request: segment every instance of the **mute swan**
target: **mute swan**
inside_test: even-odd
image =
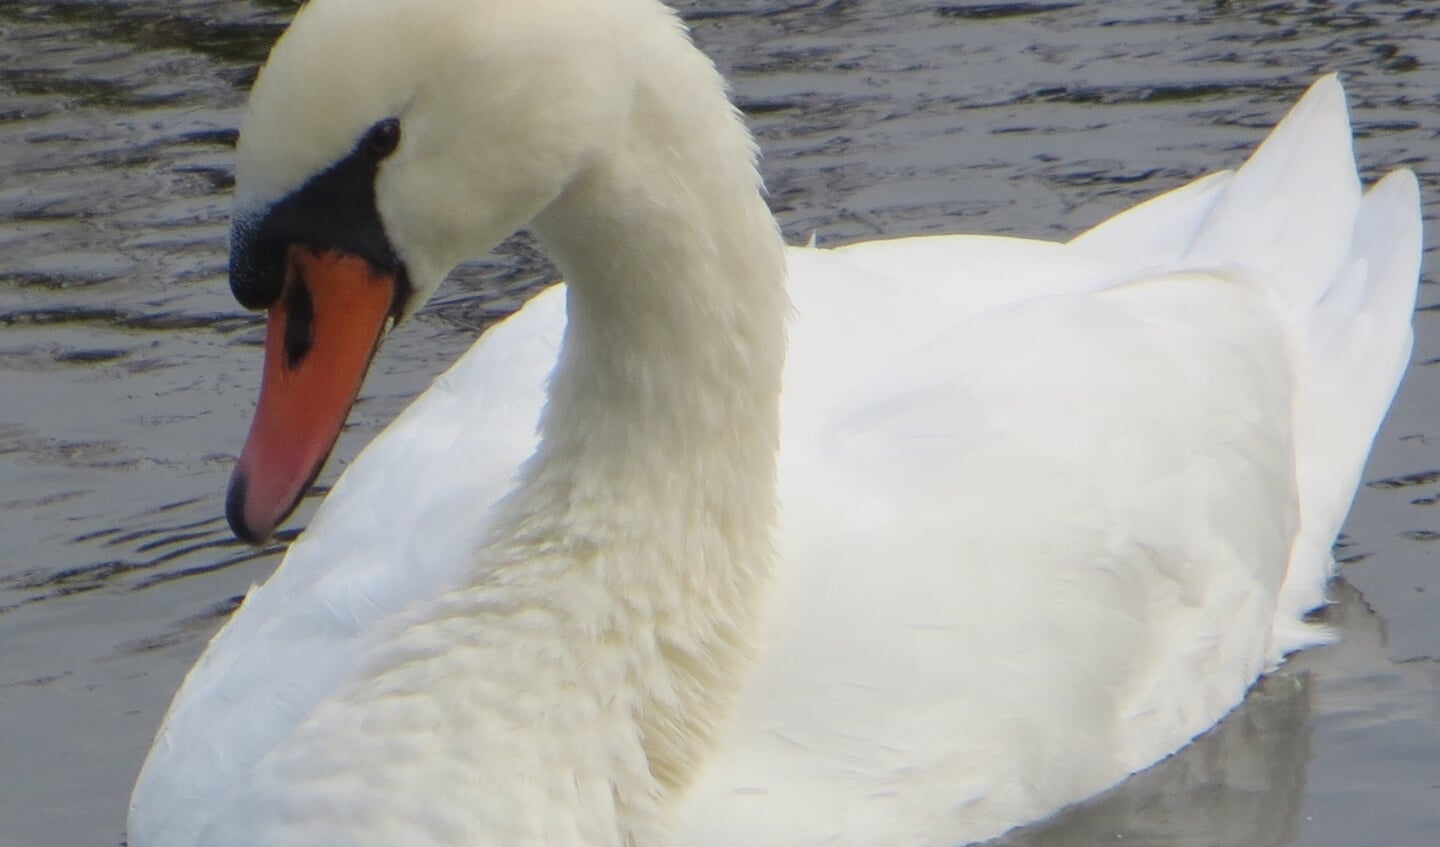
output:
[[[1240,171],[1211,176],[1125,213],[1066,244],[974,236],[903,239],[825,250],[784,247],[761,196],[753,146],[711,65],[656,0],[311,0],[275,48],[252,93],[239,145],[230,278],[243,305],[270,310],[262,397],[226,503],[238,535],[263,540],[287,514],[325,458],[381,336],[427,298],[450,267],[528,225],[567,278],[490,331],[353,464],[272,579],[251,592],[177,693],[133,792],[131,847],[358,845],[948,845],[986,838],[1093,794],[1174,751],[1223,716],[1282,654],[1326,637],[1300,617],[1322,601],[1330,553],[1371,441],[1407,361],[1420,242],[1416,182],[1399,171],[1361,197],[1339,83],[1323,78]]]

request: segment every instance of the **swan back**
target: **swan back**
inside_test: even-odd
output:
[[[1166,194],[1064,245],[966,237],[896,240],[792,255],[792,289],[801,319],[793,330],[790,370],[821,391],[787,399],[781,470],[784,554],[771,636],[728,741],[682,811],[682,844],[956,843],[984,839],[1100,790],[1169,754],[1221,718],[1284,653],[1328,637],[1301,617],[1323,601],[1332,543],[1376,430],[1406,363],[1418,266],[1418,202],[1411,174],[1394,174],[1360,198],[1340,87],[1331,77],[1317,84],[1246,166]],[[871,293],[882,284],[897,294],[878,304]]]

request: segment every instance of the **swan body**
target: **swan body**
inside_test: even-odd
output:
[[[751,144],[713,71],[666,10],[649,0],[415,3],[312,0],[258,79],[241,137],[233,277],[240,297],[295,325],[292,289],[363,257],[375,278],[398,279],[391,318],[411,312],[452,265],[528,224],[568,279],[489,331],[352,464],[274,576],[249,594],[177,693],[134,791],[129,825],[132,847],[359,845],[948,845],[987,838],[1087,797],[1166,756],[1221,719],[1283,654],[1326,638],[1301,615],[1323,603],[1330,553],[1373,437],[1407,361],[1421,236],[1414,178],[1398,171],[1361,196],[1339,82],[1321,79],[1242,169],[1205,178],[1133,209],[1064,244],[976,235],[901,239],[830,249],[784,248],[760,197]],[[309,203],[352,164],[370,180],[375,244],[275,223],[278,209]],[[270,454],[247,445],[229,507],[241,534],[264,536],[275,513],[256,491]],[[265,302],[256,259],[279,234],[336,254],[275,253],[289,270]],[[291,364],[313,354],[282,330],[268,355]],[[315,293],[313,346],[329,337],[323,294]]]

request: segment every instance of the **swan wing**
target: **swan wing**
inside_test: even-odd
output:
[[[731,732],[683,807],[680,844],[958,843],[986,838],[1093,794],[1167,755],[1219,720],[1284,653],[1327,637],[1299,615],[1322,602],[1333,543],[1373,436],[1407,360],[1419,249],[1414,178],[1401,172],[1360,197],[1339,83],[1320,81],[1240,172],[1211,176],[1116,218],[1067,245],[960,237],[865,244],[831,252],[795,251],[790,268],[797,313],[786,383],[808,388],[785,396],[781,465],[782,555],[765,644]]]
[[[250,592],[184,680],[171,705],[131,798],[131,842],[145,845],[188,844],[249,770],[340,685],[360,673],[364,657],[390,634],[393,617],[415,603],[435,596],[461,579],[486,528],[484,517],[510,487],[520,462],[534,450],[545,377],[553,366],[564,324],[564,290],[559,285],[533,298],[523,309],[489,331],[369,445],[346,470],[273,576]]]

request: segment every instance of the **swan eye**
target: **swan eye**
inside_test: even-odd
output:
[[[400,124],[397,118],[389,118],[376,123],[367,131],[361,142],[360,147],[366,156],[375,162],[388,157],[397,148],[400,138]]]

